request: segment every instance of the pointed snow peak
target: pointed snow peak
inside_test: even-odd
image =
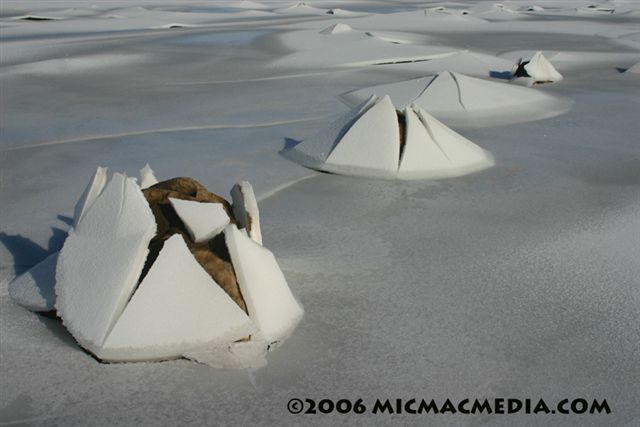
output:
[[[181,357],[185,351],[206,346],[224,346],[255,332],[253,322],[196,261],[180,234],[176,234],[165,241],[157,259],[134,294],[97,355],[104,360],[132,361],[141,360],[160,360]]]
[[[354,30],[349,25],[341,23],[337,23],[322,30],[318,33],[325,35],[330,35],[343,33],[348,32]]]
[[[73,227],[77,227],[77,226],[89,209],[100,195],[105,187],[107,182],[107,175],[108,169],[104,167],[98,167],[95,172],[76,205],[74,209],[73,224],[72,222]]]
[[[352,116],[356,117],[348,131],[340,135],[334,149],[324,161],[318,161],[314,166],[304,165],[323,171],[347,175],[385,178],[420,179],[462,175],[493,165],[490,154],[450,129],[414,104],[407,107],[402,111],[398,111],[387,94],[379,99],[373,97],[368,101],[372,103],[363,113],[361,107],[354,109]],[[329,144],[313,139],[308,145],[298,148],[301,152],[313,150],[315,144]],[[442,75],[452,77],[451,73]],[[332,141],[334,135],[327,138]]]
[[[231,195],[233,202],[233,210],[238,226],[246,229],[249,236],[257,243],[262,245],[262,236],[261,232],[259,211],[257,201],[251,184],[247,181],[242,181],[233,186],[231,191]]]
[[[158,181],[148,162],[140,171],[140,185],[141,189],[145,189],[154,185],[159,182]]]
[[[515,66],[514,65],[513,77],[528,77],[532,79],[532,83],[543,83],[556,82],[562,80],[563,76],[559,73],[547,58],[543,55],[542,51],[537,51],[529,61],[523,61],[521,58]]]
[[[156,232],[155,218],[135,179],[116,173],[75,228],[71,230],[60,253],[56,270],[56,308],[65,325],[82,346],[93,352],[102,346],[107,335],[124,309],[136,285],[147,256],[149,243]]]

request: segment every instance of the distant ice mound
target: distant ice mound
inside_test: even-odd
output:
[[[338,16],[351,17],[364,15],[361,13],[347,10],[338,8],[334,8],[326,11],[326,14],[331,15]]]
[[[341,96],[347,104],[353,106],[359,104],[374,94],[388,94],[394,104],[400,108],[404,108],[412,103],[441,119],[481,126],[531,121],[559,114],[566,111],[570,103],[562,99],[525,87],[467,76],[463,74],[446,71],[438,74],[434,77],[427,77],[370,87],[346,93]]]
[[[35,311],[55,311],[81,346],[103,361],[119,362],[165,360],[185,357],[215,366],[232,367],[256,367],[264,364],[266,351],[289,338],[304,312],[293,296],[273,254],[262,246],[258,207],[251,185],[242,181],[231,190],[233,206],[190,178],[177,178],[158,183],[148,164],[141,172],[142,182],[149,187],[143,190],[133,178],[117,173],[108,180],[106,168],[98,168],[76,206],[72,227],[62,249],[13,281],[9,286],[10,297],[17,303]]]
[[[625,73],[634,74],[640,75],[640,61],[639,61],[625,71]]]
[[[441,46],[410,44],[410,35],[395,33],[357,31],[344,24],[337,23],[321,30],[303,30],[287,32],[277,36],[278,40],[291,52],[272,61],[271,66],[278,68],[300,68],[319,67],[323,68],[338,67],[359,67],[377,65],[422,62],[454,55],[460,52],[459,49]]]
[[[286,7],[275,9],[274,12],[283,14],[298,15],[327,15],[327,10],[314,7],[309,5],[304,2],[297,2]]]
[[[458,176],[481,170],[493,165],[492,155],[446,126],[415,104],[397,111],[389,97],[380,98],[373,96],[310,138],[282,153],[289,158],[309,168],[344,175],[392,179],[425,179]]]
[[[328,35],[337,34],[348,32],[354,30],[349,25],[340,23],[337,23],[320,31],[319,33],[324,35]]]
[[[531,79],[531,84],[547,83],[551,83],[559,81],[563,79],[563,77],[548,60],[542,53],[542,51],[537,51],[529,61],[524,61],[521,57],[514,67],[512,73],[514,78],[522,77]]]

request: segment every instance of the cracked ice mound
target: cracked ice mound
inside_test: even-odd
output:
[[[264,364],[266,351],[285,341],[292,333],[303,314],[302,308],[293,296],[273,254],[262,246],[258,207],[251,185],[242,181],[231,190],[233,205],[190,178],[176,178],[158,183],[149,167],[141,171],[141,178],[149,187],[141,190],[135,179],[116,173],[108,180],[106,168],[98,168],[75,209],[74,222],[62,250],[10,283],[10,295],[15,302],[35,311],[56,310],[63,323],[81,346],[101,360],[115,362],[168,360],[183,357],[220,367],[256,367]]]
[[[380,98],[373,96],[313,136],[283,152],[285,156],[311,169],[345,175],[392,179],[424,179],[460,176],[487,168],[494,164],[491,154],[446,126],[414,103],[398,112],[389,97]]]
[[[523,122],[537,120],[562,114],[570,108],[572,102],[531,88],[516,85],[477,78],[454,72],[444,71],[433,77],[426,77],[365,88],[343,94],[341,98],[351,107],[364,101],[374,94],[389,95],[393,103],[401,108],[414,104],[440,119],[463,126],[485,126]]]
[[[542,51],[537,51],[530,60],[526,61],[520,58],[513,68],[512,74],[514,78],[524,78],[528,79],[530,84],[552,83],[557,82],[563,79],[563,77],[542,53]]]

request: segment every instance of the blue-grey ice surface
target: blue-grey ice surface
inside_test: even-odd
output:
[[[0,425],[353,425],[392,424],[488,426],[640,426],[640,79],[623,71],[640,60],[640,12],[636,2],[537,1],[545,10],[528,12],[529,1],[505,2],[511,12],[494,9],[491,2],[306,2],[319,9],[338,8],[372,13],[350,17],[282,12],[287,3],[268,1],[256,12],[240,1],[190,5],[146,2],[91,2],[95,4],[4,1],[1,16],[0,259]],[[98,164],[133,175],[149,161],[159,179],[190,175],[223,196],[239,180],[250,180],[258,194],[264,243],[274,253],[307,315],[287,343],[268,356],[268,366],[254,372],[217,370],[188,361],[102,365],[80,349],[59,321],[31,313],[10,301],[6,283],[62,246],[75,202]],[[347,109],[338,96],[351,90],[436,74],[440,65],[483,78],[505,77],[504,61],[541,48],[566,79],[534,88],[573,100],[572,110],[554,118],[502,126],[460,127],[460,133],[496,156],[495,168],[457,179],[404,182],[348,178],[312,172],[280,156],[279,150],[309,136]],[[391,65],[352,67],[280,67],[273,65],[292,51],[282,40],[294,32],[317,32],[340,21],[355,29],[410,35],[409,40],[429,40],[430,45],[470,51],[457,58]],[[607,399],[613,411],[608,415],[290,415],[286,406],[290,398],[373,399],[396,398],[439,399],[526,397],[554,402],[564,398]],[[12,19],[27,14],[63,18],[47,21]],[[587,9],[591,2],[616,8],[614,14]],[[442,4],[450,9],[424,12],[424,7]],[[162,29],[177,23],[184,28]],[[326,55],[332,52],[328,35]]]

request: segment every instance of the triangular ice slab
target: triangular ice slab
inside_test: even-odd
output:
[[[388,96],[386,96],[361,115],[358,119],[340,140],[322,167],[324,171],[354,175],[380,177],[394,177],[397,173],[400,150],[400,134],[397,115],[395,109]]]
[[[449,161],[449,167],[432,174],[435,176],[456,176],[484,169],[494,164],[493,158],[489,153],[451,129],[442,123],[425,111],[416,106],[411,106],[426,129],[431,139],[443,153]],[[427,176],[431,174],[429,169],[425,168],[425,172]]]
[[[303,310],[293,296],[284,276],[271,252],[258,244],[239,231],[235,225],[231,224],[225,228],[225,239],[243,297],[246,303],[249,315],[261,332],[267,342],[282,342],[290,335],[303,315]]]
[[[537,51],[529,62],[523,67],[527,73],[536,83],[551,82],[556,82],[561,80],[564,78],[544,56],[541,51]]]
[[[55,306],[55,282],[56,268],[59,252],[55,252],[23,274],[14,279],[8,286],[10,296],[13,301],[22,306],[32,311],[39,312],[45,312],[54,310]]]
[[[106,187],[74,229],[71,230],[60,253],[56,271],[56,308],[66,327],[83,347],[95,353],[102,345],[109,332],[122,312],[135,287],[145,262],[149,243],[156,231],[156,223],[150,208],[135,180],[120,174],[114,174]]]
[[[142,360],[160,360],[180,357],[186,352],[202,348],[223,347],[254,332],[253,322],[196,261],[180,235],[176,234],[166,241],[157,259],[133,296],[100,350],[95,354],[103,360],[133,361]]]
[[[451,168],[451,162],[445,153],[433,139],[423,124],[421,120],[409,106],[404,111],[406,123],[406,138],[405,146],[398,173],[398,179],[417,179],[442,175],[446,170]]]
[[[340,23],[337,23],[320,31],[319,33],[325,35],[330,35],[348,32],[353,30],[352,29],[349,25]]]
[[[140,185],[141,189],[145,189],[155,185],[158,181],[153,171],[148,163],[140,170]]]
[[[640,62],[638,62],[632,66],[625,71],[625,73],[638,74],[640,74]]]
[[[170,198],[169,199],[176,212],[185,225],[191,236],[195,242],[200,242],[209,240],[221,232],[230,221],[229,217],[221,203],[214,203],[200,202]]]
[[[233,210],[238,226],[247,230],[248,235],[255,241],[262,245],[262,236],[261,232],[259,211],[257,201],[252,187],[250,183],[246,181],[242,181],[232,187],[231,194],[233,205]]]
[[[350,129],[353,124],[360,116],[374,105],[378,99],[375,95],[370,97],[357,106],[341,116],[329,125],[324,127],[312,137],[298,144],[283,153],[290,159],[312,169],[321,169],[330,153],[339,142],[343,135]]]
[[[86,213],[101,193],[103,190],[107,182],[107,173],[108,169],[104,167],[98,167],[77,203],[74,209],[73,223],[71,224],[75,227]]]

